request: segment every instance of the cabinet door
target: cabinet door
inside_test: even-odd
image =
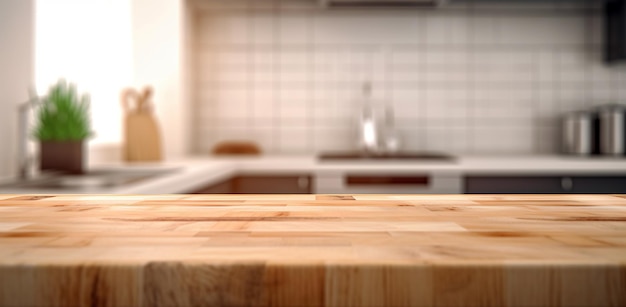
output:
[[[590,194],[626,194],[626,176],[577,176],[572,178],[571,193]]]
[[[190,193],[191,194],[230,194],[234,192],[233,187],[233,180],[234,179],[230,178],[221,182],[204,187]]]
[[[313,192],[311,175],[305,174],[300,175],[284,175],[279,176],[273,175],[242,175],[235,178],[234,183],[234,193],[251,194],[308,194]]]
[[[470,194],[540,194],[563,193],[561,178],[554,176],[470,176],[465,177],[465,193]]]
[[[626,193],[626,176],[609,176],[605,175],[591,176],[548,176],[510,175],[508,176],[469,176],[465,177],[465,193],[472,194],[556,194],[568,193],[587,194],[621,194]]]

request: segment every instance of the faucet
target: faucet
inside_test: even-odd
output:
[[[360,129],[360,136],[361,148],[365,154],[371,155],[372,154],[377,154],[379,149],[379,135],[378,126],[375,109],[371,96],[372,90],[372,86],[370,82],[365,82],[362,89],[361,106]]]
[[[384,105],[375,101],[372,97],[372,83],[368,81],[363,84],[361,101],[360,136],[360,144],[364,154],[369,155],[394,154],[399,151],[400,141],[395,126],[395,120],[394,116],[393,105],[387,101]]]
[[[387,103],[384,110],[383,129],[383,147],[386,154],[396,154],[400,149],[400,142],[397,131],[395,125],[395,118],[394,114],[393,107],[390,103]]]
[[[32,98],[18,105],[18,126],[19,124],[18,131],[18,178],[21,180],[25,180],[29,179],[29,169],[33,158],[29,156],[28,149],[28,134],[29,118],[28,113],[32,108],[41,104],[41,98],[36,95],[31,95]]]

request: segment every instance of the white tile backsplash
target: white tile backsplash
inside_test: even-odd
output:
[[[322,10],[301,1],[239,0],[230,6],[207,4],[198,24],[197,83],[199,88],[196,134],[201,137],[197,150],[205,152],[220,140],[247,139],[258,142],[267,153],[309,153],[356,148],[356,127],[359,111],[359,92],[363,81],[371,81],[374,86],[373,95],[377,101],[386,102],[394,106],[398,131],[404,148],[412,150],[439,150],[458,154],[467,153],[549,153],[558,150],[559,115],[565,112],[626,99],[626,69],[618,67],[606,67],[602,61],[601,19],[599,10],[583,10],[554,4],[525,6],[524,10],[505,5],[490,5],[494,10],[484,10],[475,5],[467,9],[415,10]]]

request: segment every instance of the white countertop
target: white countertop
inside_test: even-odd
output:
[[[32,189],[14,189],[0,188],[0,193],[31,194],[61,193],[74,194],[98,194],[105,193],[122,194],[185,193],[226,179],[236,174],[297,174],[308,173],[315,175],[362,172],[411,173],[460,176],[467,175],[507,174],[514,175],[530,174],[547,175],[626,175],[626,158],[590,158],[549,155],[543,156],[536,156],[459,156],[453,161],[326,161],[322,162],[313,156],[268,156],[229,158],[205,157],[193,157],[153,164],[116,163],[93,165],[91,169],[128,169],[177,168],[174,172],[152,179],[115,188],[65,189],[36,190]]]
[[[320,161],[314,156],[271,156],[251,158],[244,158],[212,159],[212,161],[219,161],[233,163],[238,170],[245,172],[264,172],[270,170],[279,172],[308,171],[312,172],[343,171],[347,170],[354,171],[371,171],[375,170],[401,172],[423,171],[465,173],[508,173],[513,172],[540,173],[544,174],[557,172],[561,174],[568,173],[594,173],[609,174],[621,173],[626,174],[626,158],[588,158],[550,155],[542,156],[460,156],[451,161],[401,161],[397,160],[391,161],[380,160],[372,161],[355,160],[351,161]]]

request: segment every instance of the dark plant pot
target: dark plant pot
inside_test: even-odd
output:
[[[84,141],[40,141],[40,170],[52,170],[72,174],[83,174],[85,161],[84,154]]]

